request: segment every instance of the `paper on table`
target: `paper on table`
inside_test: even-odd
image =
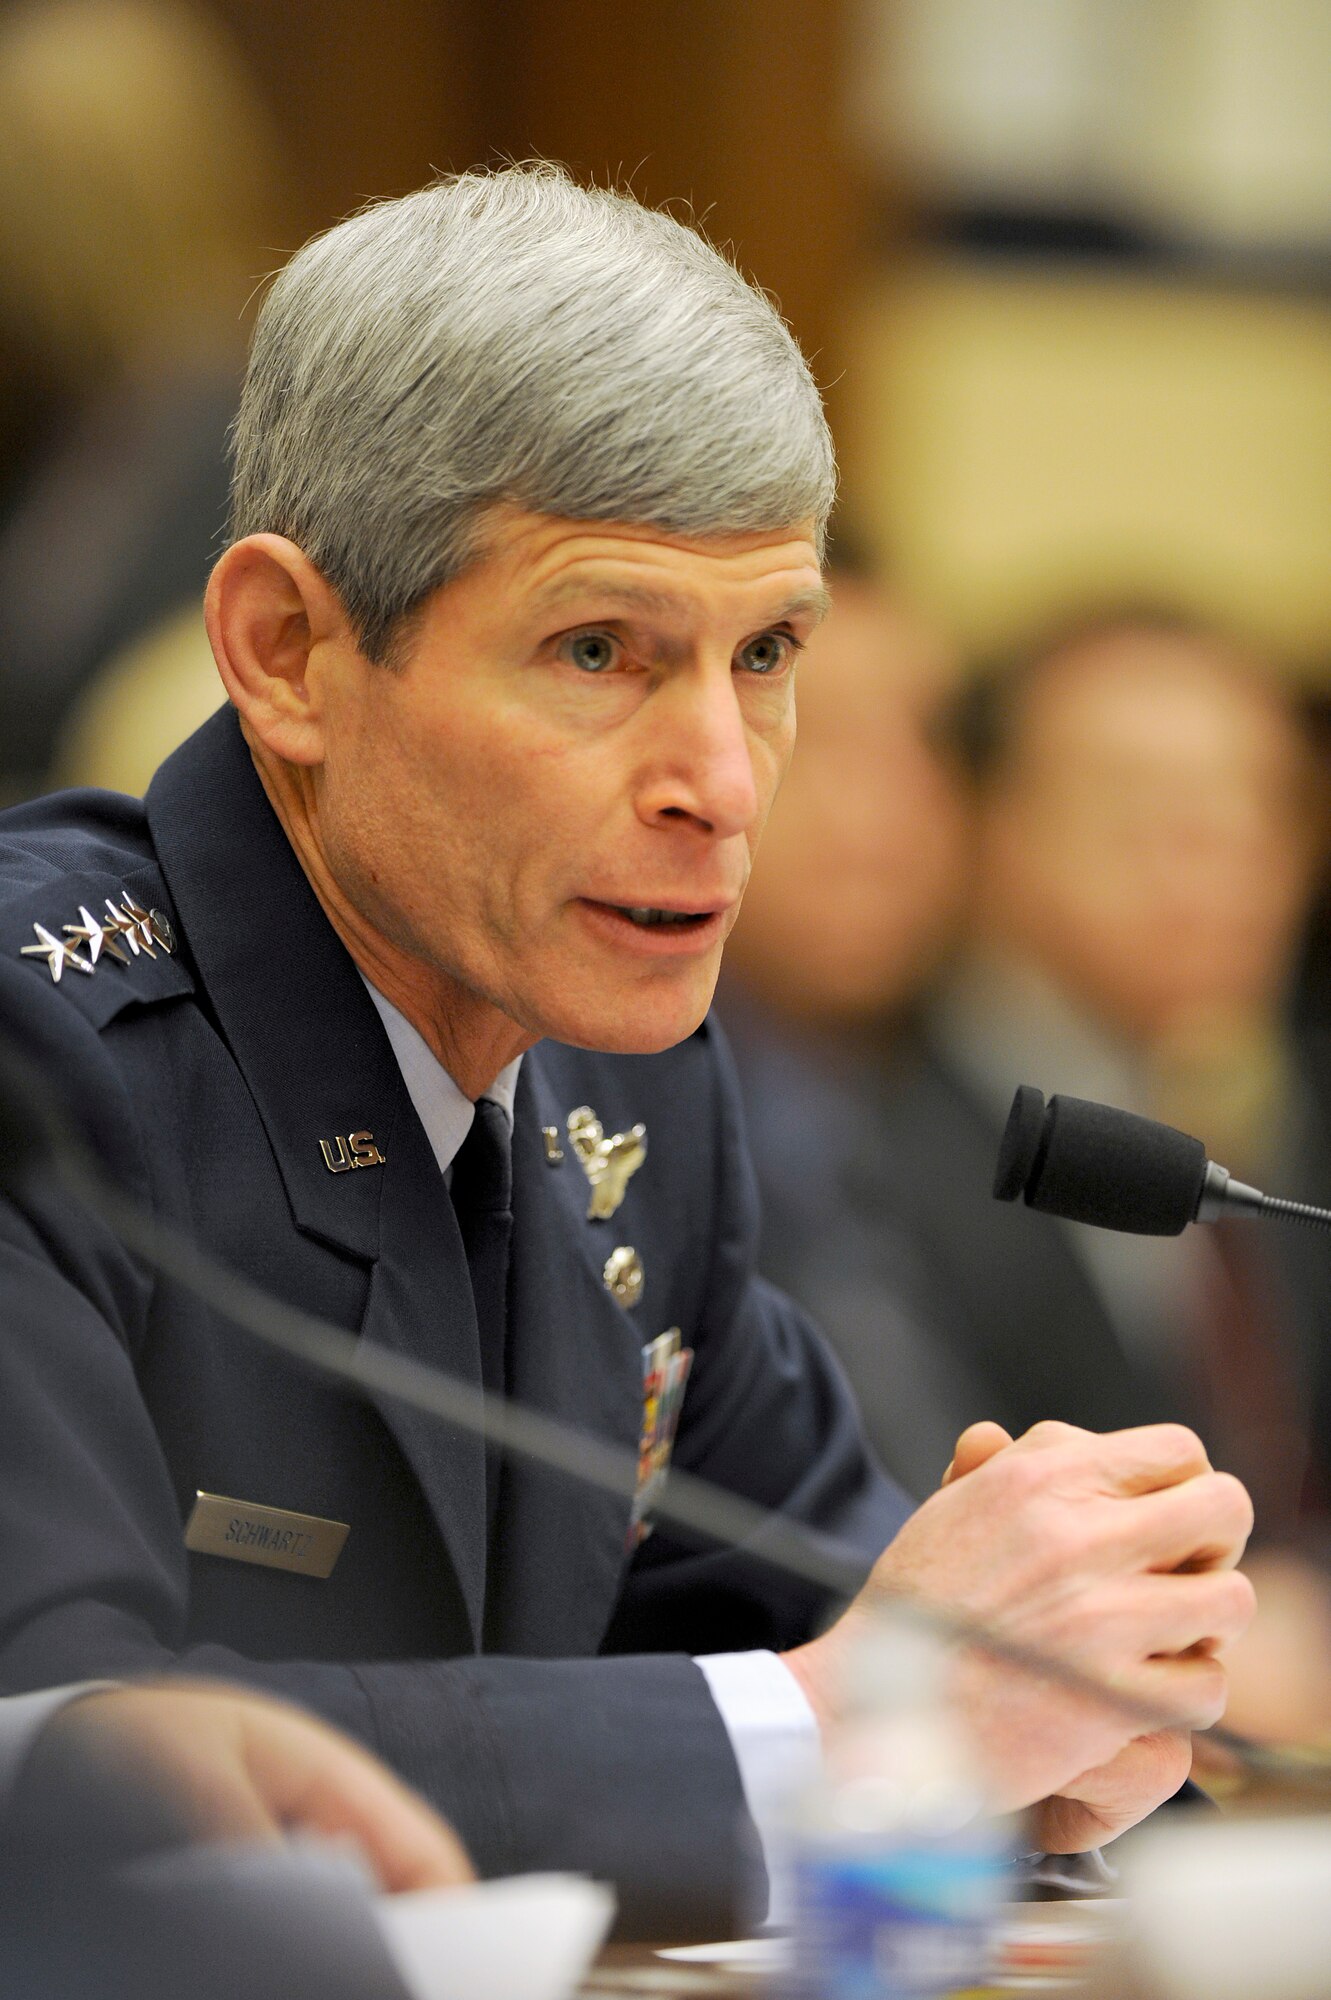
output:
[[[721,1965],[733,1971],[776,1973],[785,1970],[791,1958],[790,1943],[788,1936],[774,1934],[739,1940],[664,1949],[656,1953],[660,1958],[688,1963]]]
[[[578,1984],[605,1937],[615,1910],[612,1890],[575,1875],[547,1874],[509,1878],[458,1890],[425,1890],[377,1899],[377,1920],[399,1973],[415,2000],[563,2000]]]

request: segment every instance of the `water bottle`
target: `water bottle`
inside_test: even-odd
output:
[[[869,1621],[847,1664],[840,1720],[828,1733],[820,1775],[791,1803],[786,1840],[787,1904],[794,1929],[789,2000],[919,2000],[984,1984],[991,1975],[994,1929],[1010,1887],[1011,1829],[988,1812],[979,1764],[949,1698],[950,1648],[903,1611]]]

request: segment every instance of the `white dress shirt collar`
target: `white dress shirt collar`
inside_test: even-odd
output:
[[[379,1013],[407,1089],[442,1174],[447,1174],[474,1120],[474,1107],[416,1029],[366,978],[365,986]],[[504,1112],[511,1132],[513,1128],[515,1095],[521,1055],[506,1066],[482,1095],[497,1103]]]

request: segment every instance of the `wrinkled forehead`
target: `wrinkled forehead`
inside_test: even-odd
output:
[[[488,509],[477,530],[477,554],[473,567],[496,589],[553,611],[589,596],[643,615],[662,615],[725,594],[771,599],[778,613],[817,623],[831,601],[822,577],[816,530],[811,522],[775,526],[769,530],[687,535],[651,522],[585,520],[532,512],[505,503]]]

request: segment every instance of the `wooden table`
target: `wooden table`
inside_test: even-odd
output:
[[[701,1947],[683,1957],[664,1957],[647,1947],[611,1947],[601,1955],[579,1994],[583,2000],[767,2000],[777,1990],[775,1946],[762,1940],[750,1945]],[[996,1994],[1037,1990],[1047,1995],[1078,1988],[1116,1933],[1123,1905],[1108,1898],[1011,1904],[1000,1935],[999,1966],[1005,1976],[990,1990]],[[710,1956],[725,1952],[731,1961]]]
[[[578,1992],[588,2000],[755,2000],[767,1990],[761,1971],[722,1964],[666,1958],[644,1947],[610,1947],[599,1957],[588,1980]]]

